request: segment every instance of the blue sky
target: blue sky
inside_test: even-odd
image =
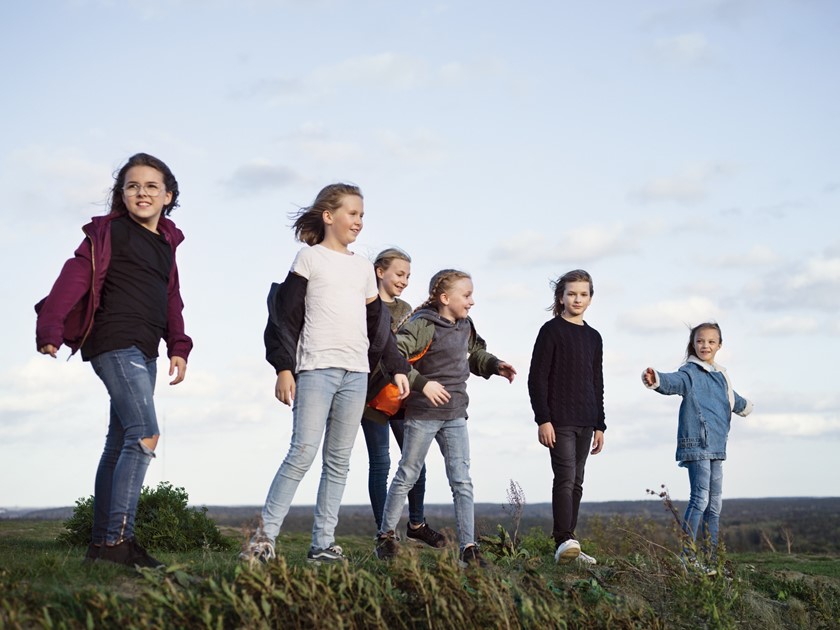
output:
[[[448,266],[470,271],[475,283],[474,319],[490,350],[519,369],[516,382],[470,380],[472,466],[476,501],[503,502],[510,478],[520,483],[529,502],[550,501],[551,472],[547,452],[537,441],[526,385],[531,347],[551,301],[550,279],[579,266],[594,274],[596,295],[585,319],[605,338],[606,450],[588,461],[584,500],[645,499],[645,489],[667,484],[675,498],[688,497],[687,475],[673,460],[678,400],[644,390],[638,377],[645,366],[674,371],[681,363],[689,325],[714,318],[725,333],[719,361],[727,367],[737,390],[757,405],[753,416],[733,419],[724,484],[725,498],[837,494],[840,405],[834,358],[840,348],[840,96],[838,86],[840,7],[828,0],[710,0],[574,3],[469,1],[430,3],[234,0],[46,0],[36,3],[5,3],[0,12],[2,233],[0,237],[5,358],[0,376],[0,506],[56,506],[90,494],[107,424],[107,393],[88,365],[62,351],[57,362],[35,354],[33,304],[47,293],[61,266],[81,240],[81,225],[104,210],[112,173],[135,151],[154,153],[169,164],[181,184],[181,205],[172,216],[188,237],[178,252],[187,325],[195,341],[185,383],[172,388],[160,377],[156,402],[163,435],[146,483],[168,480],[186,488],[195,503],[260,505],[289,444],[291,412],[273,398],[274,373],[262,356],[267,286],[285,275],[297,249],[287,215],[329,182],[352,181],[365,191],[366,225],[354,249],[367,257],[394,244],[413,255],[412,283],[403,297],[421,303],[431,274]],[[361,432],[353,456],[344,502],[366,504],[367,457]],[[439,452],[428,459],[427,502],[451,501]],[[313,503],[319,475],[317,463],[297,492],[296,503]]]

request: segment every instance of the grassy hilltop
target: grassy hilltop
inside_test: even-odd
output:
[[[713,578],[685,570],[673,551],[679,547],[672,517],[657,501],[622,504],[587,504],[579,531],[585,550],[598,558],[598,566],[554,565],[544,506],[526,506],[520,520],[500,506],[477,505],[477,521],[490,567],[480,573],[458,569],[453,548],[437,552],[404,545],[405,553],[392,564],[381,563],[374,557],[370,508],[342,508],[341,527],[337,537],[350,561],[343,567],[312,567],[305,562],[312,508],[296,508],[277,544],[281,560],[267,566],[247,567],[235,558],[256,508],[211,508],[207,513],[219,522],[232,545],[229,551],[155,552],[170,568],[140,574],[115,566],[81,563],[84,549],[56,541],[64,529],[60,520],[0,519],[0,627],[181,628],[279,627],[300,628],[744,628],[840,628],[840,554],[837,549],[840,499],[776,499],[725,502],[723,532],[729,548]],[[451,519],[451,506],[429,506],[428,519],[437,526]],[[514,544],[509,537],[519,523],[519,538]]]

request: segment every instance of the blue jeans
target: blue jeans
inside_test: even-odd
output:
[[[401,459],[387,494],[379,534],[396,529],[403,509],[406,496],[418,479],[433,439],[437,441],[444,458],[447,476],[453,496],[460,549],[474,543],[474,518],[473,485],[469,474],[470,458],[466,417],[449,420],[419,420],[406,418],[405,423],[405,432]]]
[[[555,445],[549,449],[553,473],[552,501],[553,521],[553,538],[558,545],[574,537],[583,490],[585,466],[591,446],[593,431],[593,427],[583,427],[555,426]]]
[[[387,494],[387,480],[390,469],[390,454],[389,450],[390,436],[388,425],[362,418],[361,424],[367,447],[369,458],[369,471],[368,486],[371,505],[378,530],[381,526],[382,515]],[[409,519],[412,524],[418,525],[424,523],[424,502],[426,470],[425,463],[420,472],[420,476],[412,489],[408,492]],[[404,443],[404,426],[405,420],[401,418],[392,418],[389,423],[401,451]]]
[[[321,550],[334,544],[334,534],[340,505],[346,482],[352,448],[359,428],[359,421],[365,402],[368,373],[348,371],[338,368],[301,371],[297,376],[296,393],[293,405],[293,427],[290,448],[271,485],[262,513],[262,533],[273,542],[277,537],[300,482],[313,463],[323,436],[322,470],[315,508],[312,535],[312,546]]]
[[[92,543],[113,545],[134,537],[134,529],[136,510],[146,471],[155,452],[142,443],[142,439],[159,435],[153,398],[156,375],[156,359],[147,358],[137,347],[132,347],[103,353],[92,358],[90,362],[95,372],[103,382],[110,396],[110,421],[104,449],[97,470],[95,484]]]
[[[702,521],[702,538],[708,536],[713,554],[718,544],[719,523],[722,501],[723,460],[700,460],[683,462],[680,464],[688,469],[690,484],[690,497],[683,521],[683,531],[695,542],[700,530]]]

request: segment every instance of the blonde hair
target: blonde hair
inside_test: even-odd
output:
[[[322,242],[325,237],[325,225],[323,219],[323,211],[334,212],[340,208],[345,196],[356,196],[363,200],[363,196],[359,187],[351,184],[337,183],[324,187],[319,193],[311,206],[305,207],[292,214],[294,221],[293,226],[296,240],[300,241],[312,246]]]
[[[471,275],[463,271],[452,269],[445,269],[434,274],[430,281],[429,288],[429,296],[414,312],[420,311],[420,309],[432,307],[438,309],[441,305],[439,300],[441,295],[452,289],[453,284],[462,279],[471,279]]]
[[[412,261],[410,256],[404,251],[396,247],[391,247],[380,252],[376,257],[373,264],[375,270],[382,270],[383,272],[390,267],[394,260],[402,260],[410,264]],[[380,280],[377,274],[377,284],[379,284]]]

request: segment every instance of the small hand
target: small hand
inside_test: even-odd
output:
[[[49,354],[52,358],[56,358],[57,349],[53,344],[48,344],[38,349],[39,352],[43,354]]]
[[[275,388],[275,395],[278,400],[286,405],[291,406],[295,396],[296,385],[293,373],[289,370],[283,370],[277,374],[277,378]]]
[[[652,368],[648,367],[643,373],[642,378],[643,383],[648,386],[652,386],[655,384],[656,378],[655,372]]]
[[[498,367],[498,371],[499,375],[505,377],[511,383],[513,382],[514,378],[517,373],[514,367],[510,364],[506,362],[499,362]]]
[[[403,400],[409,395],[410,391],[410,387],[408,379],[405,374],[395,374],[393,381],[399,391],[399,400]]]
[[[603,448],[604,444],[604,431],[596,430],[593,435],[593,438],[591,454],[594,455],[600,453]]]
[[[169,376],[175,375],[175,378],[168,384],[172,385],[176,385],[184,380],[187,366],[187,362],[183,357],[173,356],[170,360]]]
[[[451,396],[446,390],[444,386],[438,382],[434,381],[428,381],[421,392],[426,396],[428,400],[432,402],[433,406],[439,406],[449,401]]]
[[[546,422],[538,426],[538,438],[540,443],[549,448],[552,448],[555,444],[556,438],[553,426],[550,422]]]

